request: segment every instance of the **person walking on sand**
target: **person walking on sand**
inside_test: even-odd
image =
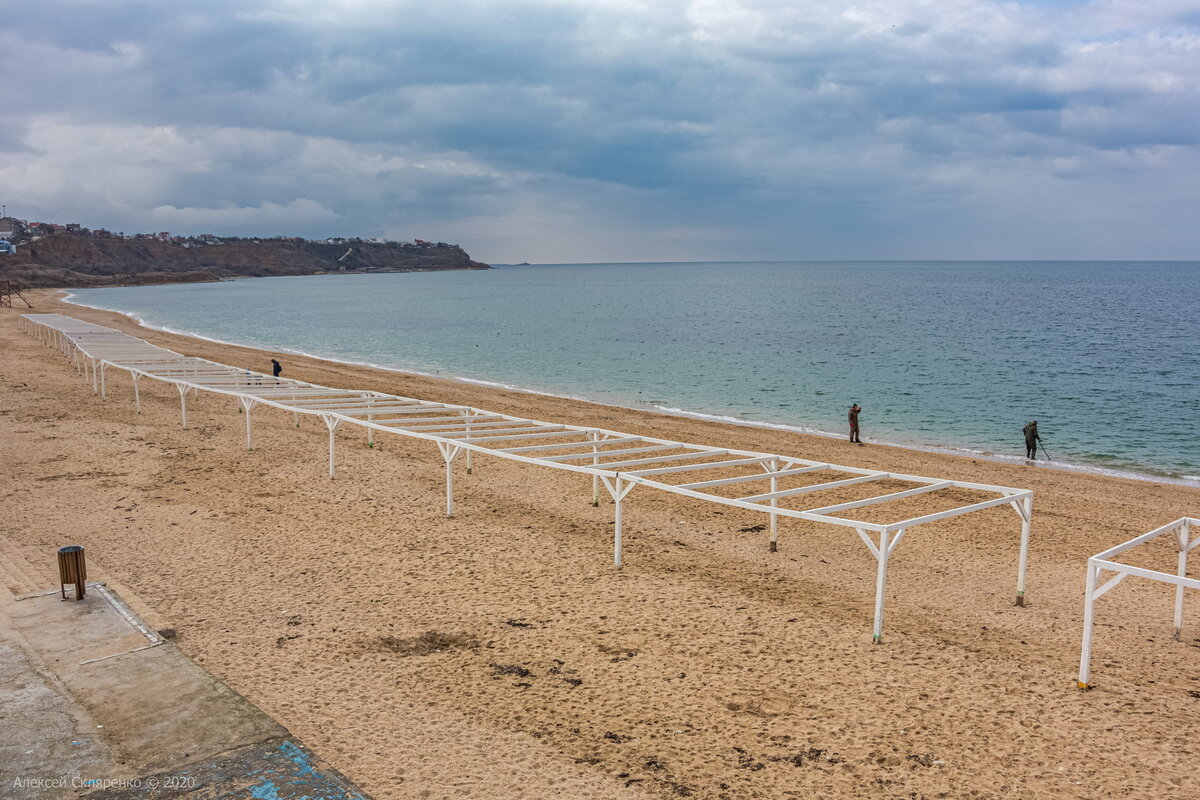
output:
[[[1036,459],[1037,445],[1041,440],[1038,431],[1038,422],[1034,420],[1025,425],[1023,429],[1027,453],[1026,457],[1029,459]]]
[[[852,443],[857,443],[861,445],[862,443],[859,437],[859,423],[858,419],[861,409],[856,402],[850,408],[848,414],[848,418],[850,429],[850,436],[849,441]]]
[[[273,374],[275,378],[279,377],[282,371],[282,367],[279,361],[275,359],[271,359]]]

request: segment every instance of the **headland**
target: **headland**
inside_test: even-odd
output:
[[[234,278],[321,274],[329,272],[354,273],[486,269],[490,266],[473,260],[459,245],[417,239],[406,242],[340,237],[312,240],[296,237],[223,237],[211,235],[127,234],[46,223],[31,223],[6,217],[0,223],[14,252],[0,255],[0,278],[15,281],[19,287],[86,287],[208,281]]]

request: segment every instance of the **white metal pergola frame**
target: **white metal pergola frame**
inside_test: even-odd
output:
[[[1184,517],[1155,529],[1100,553],[1088,559],[1085,595],[1084,624],[1078,685],[1082,690],[1092,688],[1089,682],[1095,601],[1131,575],[1176,586],[1174,610],[1174,636],[1177,641],[1180,637],[1183,623],[1184,588],[1200,589],[1200,580],[1187,577],[1188,553],[1200,544],[1200,536],[1190,539],[1192,527],[1200,531],[1200,519]],[[1172,574],[1128,565],[1112,560],[1117,556],[1166,534],[1172,535],[1178,548],[1177,574]],[[1100,585],[1100,576],[1108,570],[1116,574]]]
[[[329,431],[329,478],[335,475],[335,431],[343,422],[365,427],[371,445],[376,431],[436,442],[445,462],[447,515],[453,515],[453,463],[464,450],[470,475],[473,452],[592,476],[592,505],[598,505],[601,484],[614,501],[614,565],[619,568],[623,559],[623,500],[637,485],[770,515],[770,551],[776,551],[779,516],[855,529],[877,562],[873,642],[881,643],[888,563],[899,541],[915,526],[1008,504],[1022,520],[1015,605],[1024,606],[1033,494],[1030,490],[875,470],[759,452],[692,444],[592,427],[548,423],[470,407],[432,402],[371,391],[335,389],[292,379],[283,379],[176,353],[115,330],[60,314],[27,314],[20,317],[23,329],[62,351],[101,397],[107,394],[106,372],[111,367],[131,374],[136,408],[140,414],[139,379],[146,378],[174,385],[180,394],[182,426],[187,428],[187,396],[201,391],[235,397],[246,418],[248,448],[253,448],[252,411],[259,404],[291,412],[298,423],[302,415],[321,417]],[[983,501],[886,523],[877,523],[834,516],[847,511],[950,489],[962,489],[995,495]],[[915,487],[865,498],[804,509],[781,508],[780,499],[884,480],[914,483]],[[845,478],[780,490],[778,481],[807,473],[845,473]],[[715,470],[742,472],[734,476],[675,484],[664,481],[667,475]],[[769,491],[729,498],[702,490],[766,481]]]

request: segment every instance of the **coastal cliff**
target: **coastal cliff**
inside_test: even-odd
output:
[[[474,261],[460,246],[443,243],[415,242],[385,242],[358,240],[311,241],[298,239],[254,239],[162,240],[151,238],[106,238],[68,233],[58,233],[19,243],[16,255],[0,255],[0,278],[11,279],[26,287],[91,287],[107,285],[210,281],[231,278],[318,274],[328,272],[402,272],[444,270],[489,269],[489,265]]]

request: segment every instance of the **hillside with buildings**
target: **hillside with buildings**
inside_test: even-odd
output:
[[[129,284],[211,281],[231,278],[318,274],[333,272],[361,273],[475,269],[489,269],[489,265],[474,261],[460,246],[417,239],[407,242],[341,237],[316,240],[288,237],[260,238],[220,237],[212,235],[178,236],[166,232],[130,234],[88,229],[75,224],[33,223],[5,216],[0,223],[0,257],[0,279],[10,279],[26,287],[81,287]]]

